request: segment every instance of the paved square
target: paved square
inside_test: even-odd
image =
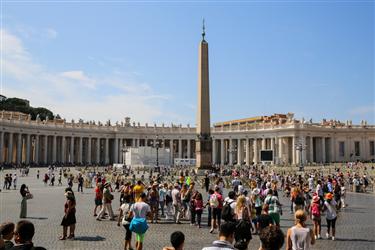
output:
[[[51,249],[123,249],[124,229],[117,226],[117,222],[105,221],[97,222],[93,216],[94,200],[94,189],[84,189],[83,193],[76,193],[77,205],[77,214],[76,241],[59,241],[58,238],[62,232],[61,222],[64,211],[63,207],[65,202],[64,191],[66,180],[63,187],[45,187],[41,179],[36,179],[35,169],[31,169],[29,177],[18,177],[18,188],[24,183],[29,186],[30,191],[34,194],[34,199],[28,201],[28,219],[36,225],[36,233],[34,239],[35,244]],[[337,225],[337,240],[333,241],[324,239],[317,242],[311,249],[352,249],[371,250],[375,249],[375,196],[370,194],[356,194],[348,193],[347,200],[349,207],[339,214]],[[169,235],[176,230],[181,230],[186,235],[185,250],[198,250],[208,245],[217,238],[217,234],[210,234],[207,227],[198,229],[189,225],[188,221],[183,221],[183,225],[176,225],[164,221],[160,224],[150,224],[150,228],[146,235],[144,249],[160,249],[164,246],[169,245]],[[19,221],[20,203],[19,190],[3,190],[0,194],[0,222],[11,221],[15,222]],[[286,233],[287,228],[293,224],[293,220],[289,212],[289,201],[281,196],[281,200],[284,205],[284,214],[281,222],[282,230]],[[259,249],[259,241],[258,236],[253,236],[249,249],[254,250]],[[115,193],[115,199],[113,203],[113,208],[116,213],[119,205],[119,193]],[[322,236],[326,233],[325,220],[323,220]],[[1,186],[3,183],[3,175],[12,171],[1,172]],[[41,169],[41,177],[47,170]],[[77,184],[72,187],[76,192]],[[204,214],[204,225],[206,225],[206,218]]]

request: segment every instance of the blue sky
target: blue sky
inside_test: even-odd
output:
[[[211,103],[211,118],[213,122],[277,113],[294,112],[297,118],[303,117],[317,121],[323,118],[344,120],[351,119],[358,124],[363,119],[375,124],[374,53],[374,1],[253,1],[243,2],[217,1],[163,2],[79,1],[46,1],[2,1],[2,52],[3,58],[2,93],[7,96],[15,96],[29,99],[34,106],[46,106],[67,119],[106,120],[121,120],[128,115],[135,121],[146,122],[195,124],[196,108],[198,45],[201,38],[202,17],[206,18],[206,39],[209,43]]]

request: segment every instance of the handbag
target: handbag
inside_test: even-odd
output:
[[[131,231],[138,234],[143,234],[148,230],[148,226],[149,227],[145,218],[135,218],[135,217],[131,220],[129,228],[130,230]]]
[[[26,199],[33,199],[33,195],[31,193],[27,193],[26,195]]]

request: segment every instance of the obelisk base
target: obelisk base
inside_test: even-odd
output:
[[[196,140],[196,171],[198,175],[203,175],[205,174],[207,170],[212,170],[212,139],[209,135],[205,135]]]

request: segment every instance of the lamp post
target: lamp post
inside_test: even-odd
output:
[[[305,142],[301,137],[298,142],[293,146],[295,146],[295,150],[299,151],[300,153],[300,163],[299,170],[302,171],[304,170],[303,161],[303,151],[306,150],[306,146]]]
[[[231,154],[232,154],[232,164],[234,164],[233,161],[234,156],[237,151],[237,146],[235,146],[231,149],[228,149],[228,153]],[[237,160],[237,165],[238,163],[238,158]]]
[[[156,148],[156,171],[159,172],[160,172],[159,167],[159,155],[158,151],[160,147],[161,146],[158,138],[159,138],[157,134],[156,136],[155,145],[152,141],[152,147],[155,148]]]

